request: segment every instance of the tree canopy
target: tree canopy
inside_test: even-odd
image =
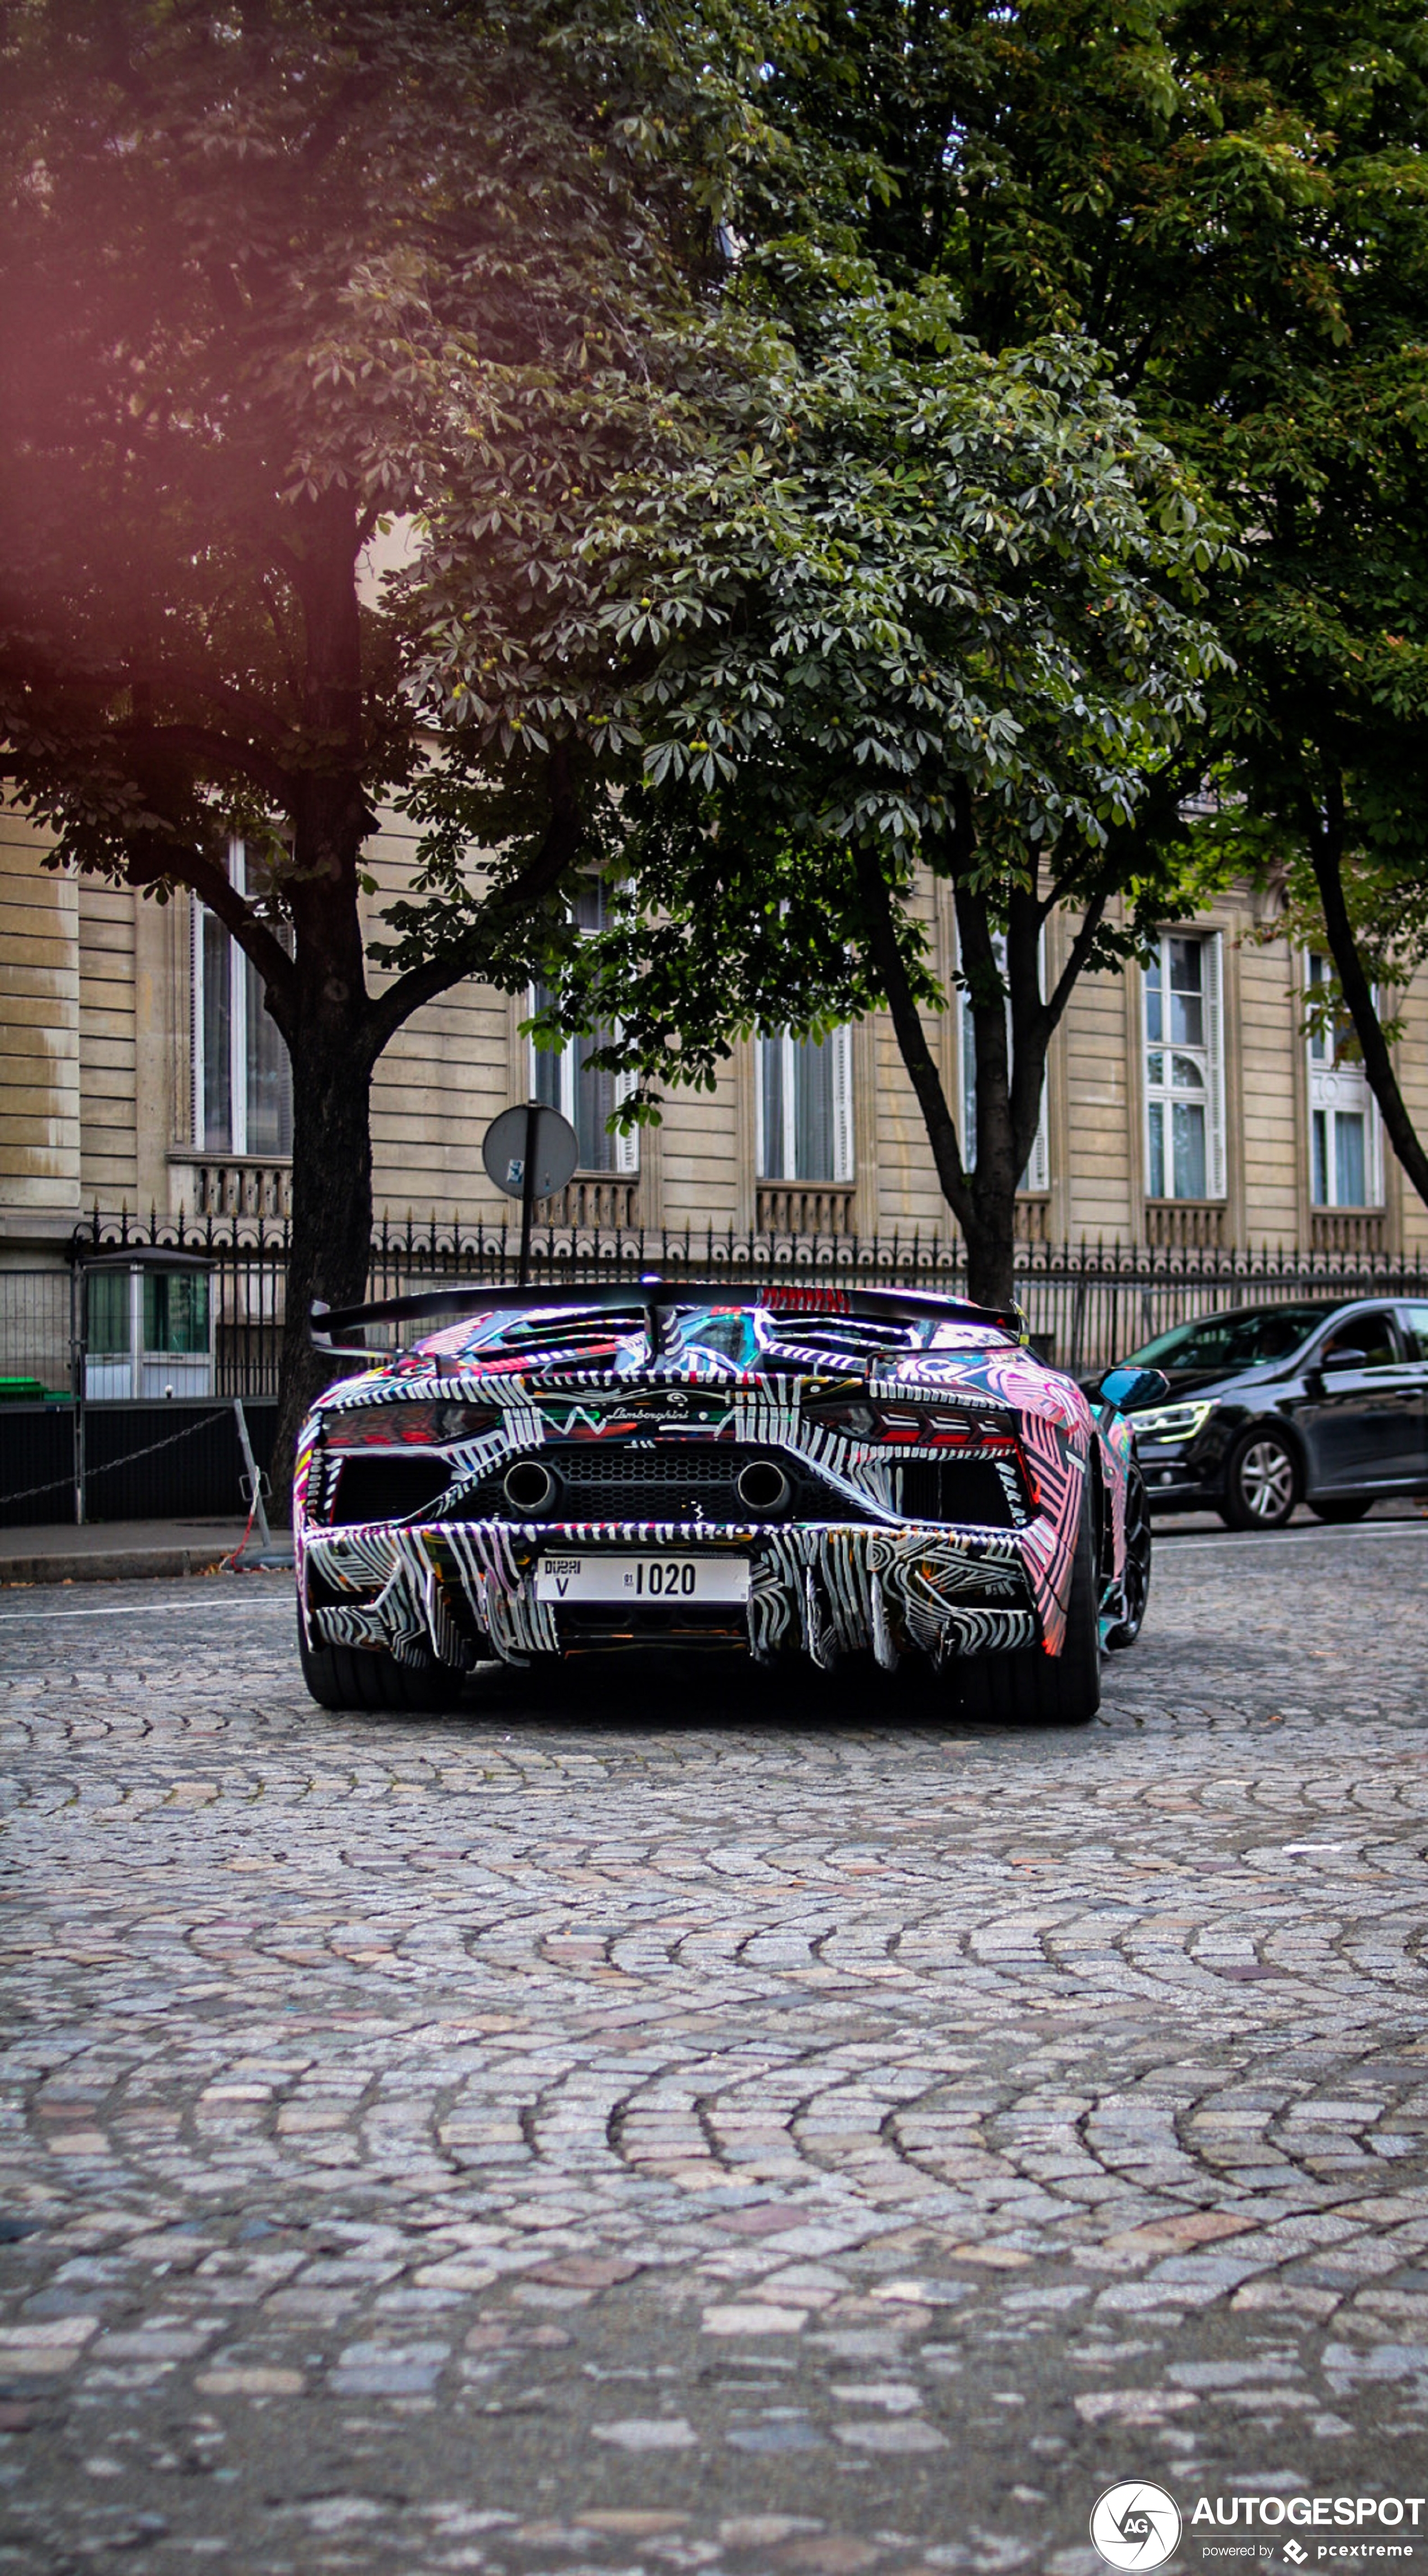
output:
[[[29,0],[0,28],[0,304],[6,473],[0,488],[0,761],[12,795],[55,834],[55,859],[161,895],[185,885],[213,910],[254,963],[295,1065],[294,1228],[283,1430],[290,1433],[314,1364],[303,1343],[308,1296],[361,1297],[370,1235],[369,1079],[375,1058],[407,1015],[468,972],[519,972],[583,847],[583,781],[556,744],[524,776],[526,835],[482,864],[454,938],[375,984],[365,961],[358,899],[379,804],[442,760],[429,683],[436,630],[393,593],[364,597],[363,551],[394,515],[415,534],[435,499],[508,583],[540,588],[530,547],[513,562],[498,537],[536,496],[589,483],[660,447],[718,335],[693,355],[688,326],[708,305],[725,203],[756,165],[777,169],[760,103],[759,48],[727,0],[664,9],[654,23],[604,0],[284,1],[234,14],[196,0]],[[245,897],[225,863],[235,833],[262,847],[261,889]]]
[[[812,261],[798,280],[816,327],[773,336],[722,447],[658,481],[627,477],[585,521],[548,591],[533,663],[545,676],[540,723],[575,739],[615,737],[635,753],[608,865],[617,890],[608,930],[570,944],[562,1024],[620,1023],[604,1059],[641,1072],[649,1102],[663,1082],[710,1083],[733,1038],[755,1027],[816,1027],[889,1002],[928,1121],[943,1187],[979,1260],[1010,1266],[999,1244],[1037,1123],[1046,1044],[1079,972],[1133,953],[1141,912],[1160,917],[1167,861],[1144,857],[1138,819],[1152,794],[1179,801],[1175,745],[1216,655],[1189,603],[1215,548],[1188,481],[1101,379],[1094,352],[1057,338],[996,360],[965,341],[943,289],[891,290],[860,262]],[[918,863],[954,880],[966,976],[987,1028],[986,1114],[969,1172],[919,1027],[917,1006],[943,1000],[911,907]],[[531,718],[525,684],[468,592],[460,686],[475,749]],[[1064,972],[1044,1000],[1035,986],[1039,929],[1057,902],[1081,914]],[[1002,976],[990,943],[1005,926],[1020,1066],[1007,1066]]]
[[[946,1192],[984,1273],[977,1235],[998,1234],[998,1294],[1009,1266],[1013,1199],[1043,1067],[1047,1010],[1035,988],[1034,933],[1050,897],[1086,916],[1086,964],[1193,910],[1217,864],[1264,864],[1313,889],[1392,1137],[1417,1177],[1414,1145],[1368,985],[1421,956],[1424,287],[1424,28],[1405,0],[1295,10],[1177,0],[1029,0],[1012,12],[979,0],[820,0],[793,50],[772,29],[768,104],[798,138],[806,184],[796,239],[752,232],[731,290],[785,337],[738,460],[584,539],[599,630],[663,648],[635,697],[600,673],[590,703],[642,744],[641,849],[665,908],[625,948],[624,1029],[663,1073],[708,1065],[707,1035],[891,1003]],[[906,903],[914,855],[955,881],[961,964],[976,1027],[978,1134],[974,1185],[915,1008],[940,1001]],[[1046,496],[1086,469],[1080,416],[1117,398],[1118,463],[1165,543],[1158,561],[1119,523],[1086,517],[1068,549]],[[1056,443],[1001,517],[995,401],[1009,418],[1039,374],[1066,395]],[[989,397],[972,436],[947,399],[954,341],[962,376]],[[948,508],[930,545],[920,482],[939,439]],[[1182,790],[1209,778],[1222,788],[1221,820],[1188,828]],[[983,556],[976,610],[948,614],[975,533]],[[597,960],[585,958],[567,1017],[594,1009]],[[1118,565],[1099,619],[1088,615],[1097,563]],[[948,336],[918,391],[931,313]],[[768,602],[799,601],[776,648]],[[617,937],[606,953],[605,1008],[621,967]],[[652,524],[682,526],[667,562]],[[1352,962],[1355,919],[1374,950]],[[862,405],[868,441],[846,434]]]
[[[1218,565],[1204,604],[1227,655],[1195,739],[1223,793],[1221,817],[1202,836],[1231,863],[1258,868],[1289,891],[1288,932],[1327,942],[1392,1143],[1425,1198],[1428,1158],[1404,1107],[1372,989],[1391,999],[1424,960],[1424,437],[1428,405],[1428,28],[1411,0],[1317,0],[1293,10],[1246,0],[1025,0],[1015,11],[959,0],[926,9],[903,0],[818,0],[822,44],[777,67],[773,105],[826,136],[849,173],[863,173],[863,237],[889,274],[946,278],[979,345],[999,350],[1052,327],[1084,335],[1103,351],[1112,381],[1189,469],[1240,542]]]
[[[975,1285],[998,1301],[1009,1293],[1014,1195],[1037,1124],[1047,1042],[1079,972],[1132,954],[1149,923],[1182,899],[1181,795],[1197,774],[1176,753],[1218,655],[1195,605],[1221,541],[1189,474],[1145,429],[1085,337],[1055,332],[997,351],[967,335],[955,290],[933,274],[899,285],[860,249],[847,204],[837,221],[817,199],[846,185],[835,154],[803,156],[798,231],[744,231],[721,301],[718,391],[701,379],[699,442],[552,501],[518,533],[536,575],[527,591],[501,578],[462,528],[436,530],[440,711],[469,775],[450,767],[418,792],[435,829],[427,892],[460,918],[462,838],[520,832],[521,734],[606,766],[601,848],[625,893],[603,938],[572,943],[552,1030],[619,1021],[603,1056],[645,1076],[625,1114],[653,1107],[660,1081],[707,1081],[734,1038],[754,1027],[820,1027],[887,1001],[926,1117],[941,1185],[968,1239]],[[918,1013],[945,1002],[910,904],[919,864],[955,883],[963,977],[978,1030],[978,1135],[965,1154]],[[1057,903],[1081,914],[1065,971],[1044,998],[1037,987],[1040,928]],[[405,916],[397,958],[409,970],[451,928],[433,902]]]

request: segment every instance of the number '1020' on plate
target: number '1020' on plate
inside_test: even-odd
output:
[[[682,1601],[741,1603],[749,1598],[750,1569],[748,1560],[722,1556],[544,1556],[536,1569],[535,1591],[537,1600],[583,1602]]]

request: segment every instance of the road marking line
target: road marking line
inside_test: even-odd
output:
[[[1213,1533],[1161,1531],[1155,1534],[1156,1543],[1179,1548],[1228,1547],[1242,1550],[1248,1541],[1258,1547],[1321,1540],[1343,1541],[1347,1533],[1345,1527],[1326,1527],[1217,1534]],[[1428,1523],[1401,1522],[1352,1526],[1352,1538],[1409,1536],[1417,1538],[1428,1536]]]
[[[147,1603],[108,1606],[91,1610],[53,1611],[41,1609],[14,1613],[0,1613],[0,1624],[47,1622],[71,1619],[141,1615],[173,1615],[201,1610],[225,1610],[250,1609],[258,1604],[252,1599],[243,1603],[232,1601],[207,1602]],[[284,1586],[283,1605],[287,1602],[287,1590]]]

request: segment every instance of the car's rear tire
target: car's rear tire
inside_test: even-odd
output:
[[[968,1659],[960,1668],[963,1710],[967,1716],[998,1723],[1051,1726],[1085,1724],[1100,1707],[1099,1589],[1092,1508],[1089,1491],[1082,1512],[1073,1570],[1065,1640],[1061,1654],[1053,1658],[1038,1650]]]
[[[1220,1517],[1235,1530],[1276,1530],[1289,1524],[1301,1494],[1300,1464],[1294,1451],[1278,1433],[1266,1428],[1256,1428],[1243,1437],[1228,1459]]]
[[[1325,1498],[1310,1501],[1309,1508],[1316,1518],[1327,1524],[1346,1524],[1361,1521],[1372,1507],[1372,1498]]]
[[[457,1705],[464,1677],[433,1659],[424,1667],[408,1667],[383,1650],[311,1644],[299,1619],[299,1647],[303,1676],[309,1693],[320,1706],[333,1711],[367,1710],[394,1713],[441,1713]]]

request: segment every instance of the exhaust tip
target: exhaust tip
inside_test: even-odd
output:
[[[557,1480],[548,1467],[536,1460],[521,1460],[508,1468],[503,1479],[502,1492],[511,1509],[525,1519],[548,1516],[552,1512],[558,1496]]]
[[[740,1502],[752,1517],[770,1518],[787,1507],[791,1492],[789,1480],[783,1469],[773,1460],[759,1459],[751,1461],[742,1468],[736,1480],[736,1492]]]

